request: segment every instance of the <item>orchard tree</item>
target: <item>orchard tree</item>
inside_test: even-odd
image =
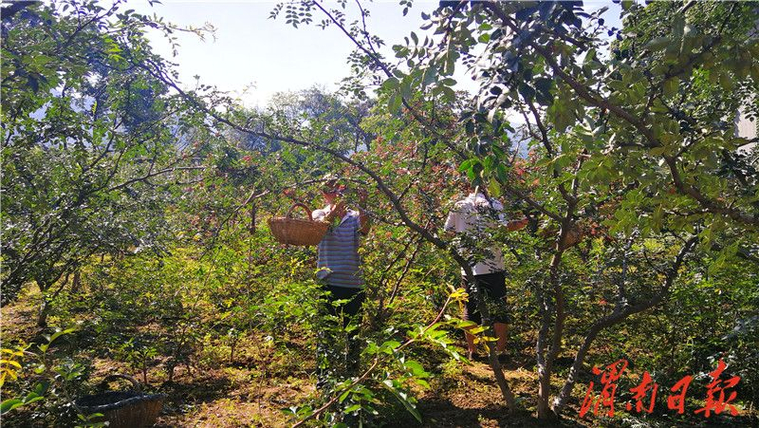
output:
[[[168,232],[164,214],[165,203],[172,197],[171,187],[202,166],[194,161],[198,147],[183,144],[182,134],[198,120],[182,99],[168,94],[164,84],[136,65],[147,62],[166,68],[164,60],[154,55],[143,33],[148,26],[170,31],[169,27],[128,10],[122,11],[119,1],[105,8],[93,1],[83,2],[66,1],[44,4],[26,3],[14,13],[2,14],[2,155],[3,159],[2,196],[2,303],[14,300],[23,285],[34,280],[43,293],[39,324],[44,326],[49,304],[67,283],[68,276],[94,255],[121,255],[134,251],[160,250]]]

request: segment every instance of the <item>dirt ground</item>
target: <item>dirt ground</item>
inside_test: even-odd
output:
[[[148,391],[166,394],[167,398],[156,427],[283,427],[293,424],[282,409],[303,404],[316,397],[313,358],[307,358],[312,354],[300,344],[294,342],[291,354],[273,357],[269,347],[258,338],[252,338],[243,344],[234,363],[217,364],[216,368],[179,366],[172,382],[168,382],[161,367],[155,367],[148,372]],[[642,427],[671,427],[685,425],[665,418],[637,419],[621,412],[613,419],[592,416],[582,419],[578,417],[579,403],[571,402],[561,421],[539,421],[534,416],[537,375],[529,346],[521,350],[512,350],[512,361],[506,363],[504,373],[517,399],[519,410],[511,414],[503,404],[490,367],[481,360],[466,364],[446,362],[434,368],[436,375],[429,390],[417,392],[424,427],[608,427],[619,426]],[[34,323],[36,312],[32,304],[15,304],[2,308],[3,345],[19,337],[29,340],[39,333]],[[373,425],[389,427],[407,427],[421,425],[396,402],[396,407],[387,408]],[[90,379],[94,382],[113,372],[129,373],[140,380],[142,376],[125,364],[106,358],[94,358]],[[713,418],[685,424],[689,426],[759,426],[755,410],[753,416]],[[578,385],[573,397],[582,395],[585,385]]]

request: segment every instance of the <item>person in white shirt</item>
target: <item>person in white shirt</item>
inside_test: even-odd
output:
[[[462,256],[469,261],[477,288],[489,307],[494,306],[491,315],[497,340],[496,349],[500,355],[505,349],[508,317],[506,304],[505,267],[501,250],[491,235],[499,228],[504,227],[509,231],[519,230],[527,225],[527,219],[509,222],[503,212],[503,205],[500,201],[488,198],[484,190],[477,187],[465,198],[455,203],[453,210],[449,214],[444,229],[456,236],[459,250]],[[477,308],[477,301],[471,297],[471,286],[462,269],[465,289],[470,296],[464,311],[464,319],[482,324],[481,316]],[[466,337],[470,360],[475,352],[474,336],[466,331]]]

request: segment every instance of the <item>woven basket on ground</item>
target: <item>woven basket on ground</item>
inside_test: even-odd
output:
[[[165,394],[148,394],[142,393],[139,383],[132,377],[120,374],[107,376],[102,383],[103,385],[117,378],[129,379],[133,386],[133,391],[109,391],[97,394],[81,397],[74,402],[79,412],[85,415],[100,413],[102,417],[93,418],[92,422],[109,422],[109,428],[135,428],[152,426],[161,412]]]
[[[301,203],[295,203],[289,210],[285,217],[273,217],[268,220],[268,224],[271,231],[277,241],[284,244],[303,246],[317,245],[323,238],[329,226],[328,222],[312,220],[312,212],[307,206]],[[298,219],[290,217],[295,207],[301,207],[308,213],[308,219]]]

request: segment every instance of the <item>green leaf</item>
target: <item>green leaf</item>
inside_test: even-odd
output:
[[[391,77],[383,82],[382,84],[382,88],[386,90],[391,90],[395,89],[399,87],[399,81],[396,77]]]
[[[393,382],[388,379],[382,382],[382,385],[389,391],[401,402],[408,412],[412,414],[419,423],[423,423],[421,415],[417,409],[416,409],[415,405],[402,396],[400,392],[394,387]]]
[[[470,120],[465,123],[465,131],[467,135],[471,136],[474,134],[475,128],[474,130],[475,125],[473,121],[471,120]]]
[[[488,193],[489,191],[491,197],[498,198],[501,196],[501,188],[500,184],[496,181],[495,180],[491,180],[488,184]]]
[[[44,382],[40,382],[35,385],[34,386],[33,392],[38,395],[44,395],[47,390],[47,389],[50,385],[50,383],[46,381]]]
[[[74,327],[69,329],[67,329],[59,331],[53,334],[48,341],[49,344],[51,344],[58,338],[64,335],[69,334],[75,331]]]
[[[425,87],[433,83],[437,77],[437,68],[433,66],[430,66],[425,69],[422,80],[422,85]]]
[[[478,174],[475,170],[474,168],[469,168],[471,169],[467,170],[467,176],[470,182],[475,183],[478,178]]]
[[[430,375],[424,370],[422,365],[418,362],[414,360],[407,360],[404,365],[414,376],[421,377],[426,377]]]
[[[453,89],[447,86],[442,86],[443,98],[443,100],[447,102],[451,102],[455,100],[455,93]]]
[[[4,414],[24,404],[22,400],[14,398],[12,399],[5,400],[0,403],[0,414]]]
[[[733,80],[729,75],[728,73],[724,72],[720,74],[719,75],[719,83],[723,90],[727,91],[731,91],[733,88]]]
[[[669,97],[677,94],[679,87],[679,79],[676,77],[672,77],[664,82],[663,88],[663,92],[665,96]]]
[[[350,406],[343,410],[343,413],[348,414],[356,411],[362,408],[360,404],[355,404],[351,406]]]
[[[459,172],[463,172],[467,171],[471,168],[474,163],[478,162],[478,160],[473,158],[464,161],[461,163],[458,169]]]
[[[542,105],[548,105],[552,104],[553,100],[550,91],[553,85],[553,80],[546,78],[539,78],[535,80],[535,90],[536,88],[535,96],[537,101]]]
[[[504,165],[499,163],[496,167],[496,175],[498,179],[502,182],[507,182],[509,178],[508,175],[508,171]]]
[[[402,97],[398,94],[393,94],[390,98],[388,103],[388,107],[389,111],[393,114],[399,114],[401,110],[402,102]]]
[[[411,99],[412,94],[411,85],[411,76],[407,76],[407,77],[403,79],[400,83],[400,96],[404,99]]]
[[[42,396],[38,396],[30,394],[30,396],[26,397],[24,401],[24,404],[29,404],[38,401],[42,400],[46,397]]]
[[[466,320],[462,320],[456,324],[456,327],[462,329],[470,328],[478,325],[478,324],[472,321]]]
[[[644,49],[655,51],[661,50],[667,47],[670,43],[670,39],[667,37],[657,37],[648,42],[645,46]]]
[[[381,351],[391,355],[394,353],[395,349],[401,345],[401,343],[397,341],[391,340],[392,341],[387,341],[383,343],[380,347]]]
[[[532,101],[532,100],[535,96],[535,91],[532,87],[525,83],[521,83],[518,87],[518,90],[521,96],[527,101]]]
[[[491,171],[497,165],[497,161],[496,160],[492,155],[488,155],[484,160],[483,162],[484,168],[486,171]]]

